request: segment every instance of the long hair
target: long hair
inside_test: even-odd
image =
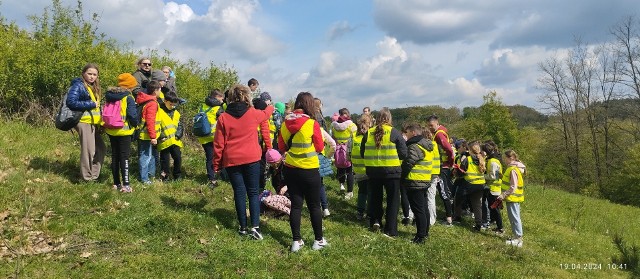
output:
[[[226,100],[228,104],[235,103],[244,103],[251,107],[252,103],[250,99],[250,91],[249,87],[244,85],[238,84],[236,84],[229,89],[229,92],[227,96],[227,100]]]
[[[374,132],[374,137],[376,149],[381,147],[382,138],[384,134],[383,124],[384,125],[392,125],[392,118],[391,113],[388,107],[383,107],[380,111],[376,119],[377,124],[376,128]]]
[[[486,166],[485,157],[482,152],[481,145],[479,141],[474,141],[470,143],[469,144],[469,151],[471,155],[477,157],[477,158],[479,162],[479,172],[484,173],[486,169]]]
[[[83,77],[83,81],[87,86],[91,87],[91,89],[95,96],[97,101],[99,102],[101,100],[102,96],[102,91],[100,86],[99,75],[100,71],[97,64],[91,63],[87,63],[82,69],[82,74],[84,74],[90,69],[94,69],[96,70],[98,74],[96,77],[96,79],[93,84],[89,84],[85,82]]]
[[[512,160],[519,161],[520,161],[517,153],[513,150],[509,149],[510,150],[506,150],[504,153],[505,156],[512,159]]]
[[[368,115],[361,115],[358,120],[357,123],[357,130],[356,135],[362,135],[366,134],[371,127],[372,125],[372,120],[370,116]]]
[[[308,92],[300,92],[297,96],[294,105],[294,109],[302,109],[304,113],[314,120],[314,116],[316,111],[316,108],[312,94]]]
[[[488,159],[489,158],[494,158],[500,160],[501,158],[497,145],[494,141],[490,140],[488,140],[484,142],[482,146],[482,150],[486,153]]]

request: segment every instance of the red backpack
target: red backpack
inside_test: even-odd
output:
[[[104,122],[103,127],[111,129],[119,129],[124,127],[124,122],[121,115],[121,100],[118,100],[114,102],[107,102],[103,108],[101,113],[102,121]]]

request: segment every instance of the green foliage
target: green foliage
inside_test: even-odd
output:
[[[463,111],[464,119],[463,124],[459,134],[468,139],[492,140],[502,148],[516,148],[518,133],[516,121],[512,117],[508,107],[502,103],[496,92],[492,91],[483,97],[484,102],[478,109],[466,108]]]
[[[528,126],[540,127],[544,126],[548,120],[548,116],[545,115],[530,107],[522,105],[515,105],[511,106],[507,106],[512,116],[517,123],[519,128],[530,127]]]
[[[620,254],[612,256],[612,263],[624,268],[632,272],[634,278],[640,277],[640,247],[633,245],[627,246],[623,237],[619,234],[615,234],[613,237],[613,242]]]
[[[103,89],[117,84],[117,74],[135,71],[135,62],[143,53],[131,50],[128,47],[97,33],[98,15],[94,13],[89,21],[85,19],[81,1],[77,1],[77,7],[73,8],[63,6],[60,0],[52,0],[50,5],[40,16],[30,16],[33,28],[30,32],[22,30],[12,23],[7,23],[0,16],[0,54],[3,58],[0,62],[0,114],[24,116],[29,119],[37,119],[40,123],[52,115],[73,78],[80,76],[82,67],[87,63],[97,63],[100,68],[100,81]],[[194,111],[211,89],[216,88],[224,89],[238,81],[237,72],[226,65],[218,66],[212,62],[205,67],[193,60],[182,62],[172,58],[170,52],[166,51],[161,55],[155,50],[148,50],[147,56],[152,59],[155,65],[168,65],[176,72],[179,96],[190,101],[182,110]],[[190,117],[188,112],[185,119]]]
[[[611,179],[602,190],[604,196],[613,201],[624,204],[640,205],[640,174],[637,170],[640,165],[640,143],[636,143],[629,148],[629,150],[620,161],[621,166],[619,170],[612,174]]]

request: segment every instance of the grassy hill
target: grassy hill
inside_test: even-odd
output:
[[[109,167],[104,167],[100,183],[78,183],[79,144],[75,136],[50,128],[35,128],[22,123],[8,121],[0,127],[0,277],[49,278],[215,278],[244,277],[273,278],[393,278],[398,277],[421,278],[628,278],[632,272],[611,268],[611,257],[620,253],[611,240],[617,232],[630,244],[640,244],[640,209],[533,185],[526,188],[527,200],[522,209],[526,245],[521,250],[506,246],[503,238],[484,232],[471,232],[471,220],[450,228],[437,225],[431,228],[431,236],[424,246],[409,243],[415,228],[401,226],[398,239],[390,239],[367,230],[364,223],[355,219],[355,199],[347,201],[340,198],[334,181],[329,181],[329,197],[332,214],[324,223],[326,236],[331,246],[323,251],[311,251],[308,245],[299,254],[289,254],[290,232],[287,219],[262,217],[262,227],[265,237],[264,241],[255,241],[238,236],[231,188],[227,183],[211,191],[205,185],[204,156],[200,148],[188,147],[183,152],[186,179],[179,183],[157,184],[144,188],[135,181],[133,194],[120,194],[111,189]],[[308,244],[312,241],[311,227],[305,212],[302,233]]]

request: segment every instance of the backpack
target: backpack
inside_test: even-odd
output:
[[[352,164],[349,160],[347,143],[336,144],[336,148],[334,156],[335,160],[335,166],[338,168],[346,168],[351,167]]]
[[[104,123],[103,126],[110,129],[119,129],[124,127],[124,122],[121,115],[121,100],[118,100],[114,102],[107,102],[102,110],[101,116]]]
[[[83,114],[83,111],[74,111],[69,108],[66,103],[67,94],[65,94],[57,114],[55,118],[55,127],[63,131],[68,131],[74,127],[78,124]]]
[[[210,107],[205,111],[203,111],[201,107],[200,111],[194,116],[193,121],[193,134],[198,137],[206,136],[210,135],[212,131],[211,126],[211,124],[208,118],[207,113],[214,107]]]

